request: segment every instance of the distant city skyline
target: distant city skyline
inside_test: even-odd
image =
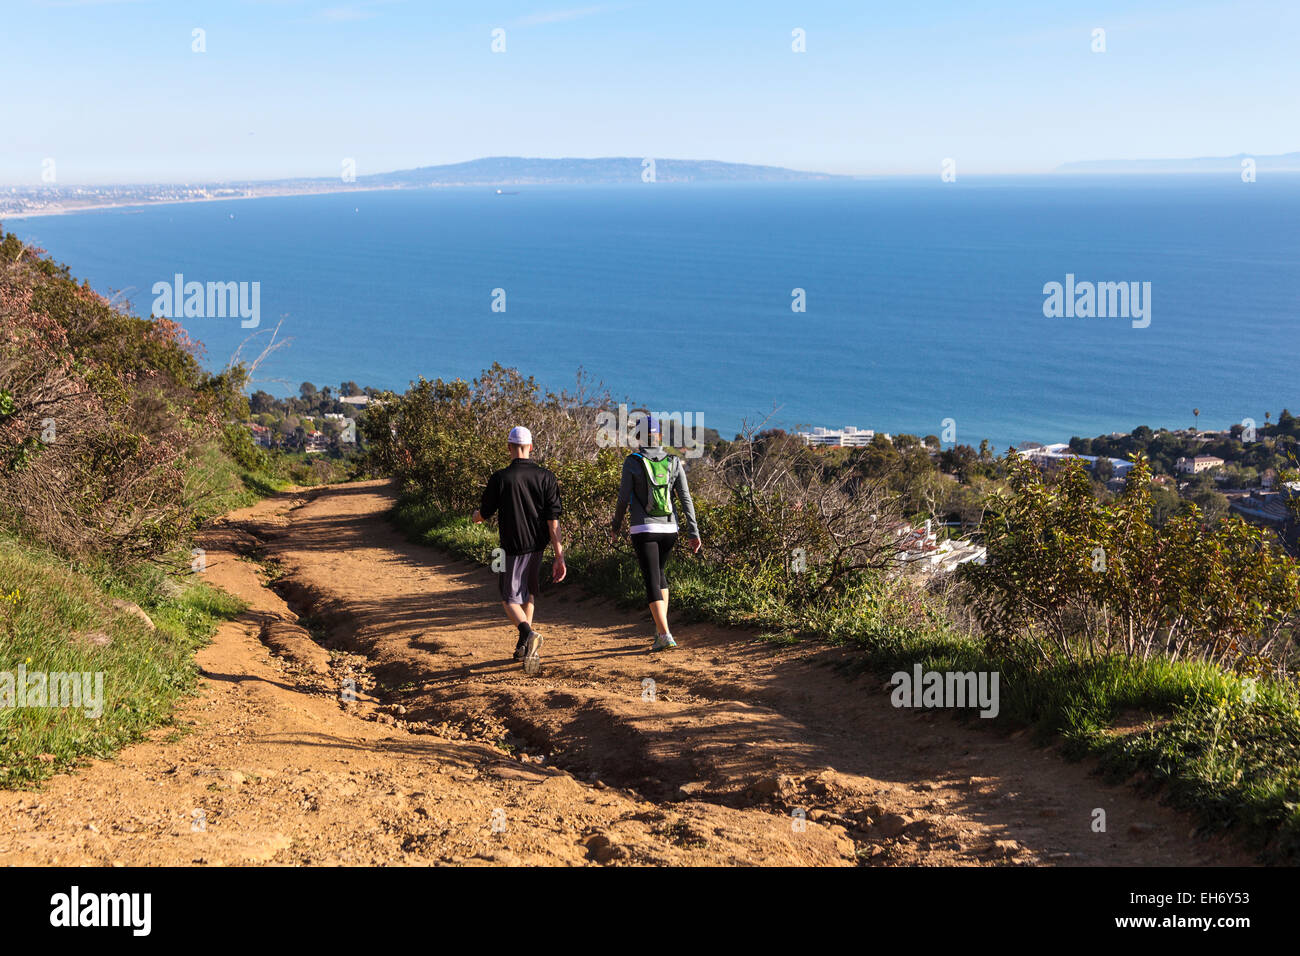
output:
[[[497,156],[564,157],[642,156],[725,161],[846,175],[933,174],[948,157],[961,174],[1048,172],[1067,162],[1288,153],[1297,150],[1294,92],[1300,85],[1294,37],[1300,34],[1300,8],[1281,0],[1128,3],[1100,0],[1083,11],[1045,8],[1028,0],[1003,0],[989,10],[942,2],[911,9],[869,9],[851,2],[692,4],[678,1],[491,3],[448,9],[408,0],[278,0],[266,3],[170,3],[152,0],[16,0],[8,5],[0,52],[22,92],[7,98],[2,122],[10,145],[0,156],[0,184],[38,186],[51,168],[58,184],[219,182],[337,175],[344,159],[355,160],[357,176]]]

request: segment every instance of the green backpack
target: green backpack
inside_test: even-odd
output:
[[[675,474],[676,459],[672,456],[667,456],[661,459],[650,459],[639,453],[635,453],[641,458],[646,471],[648,490],[647,500],[644,504],[647,516],[660,517],[667,517],[672,515],[671,491]]]

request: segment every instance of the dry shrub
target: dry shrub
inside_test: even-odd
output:
[[[195,346],[174,321],[140,319],[113,308],[106,300],[9,234],[0,245],[0,522],[74,557],[105,556],[120,563],[156,556],[177,545],[193,525],[185,491],[186,469],[196,448],[217,433],[220,422],[237,400],[238,375],[210,376],[199,368]]]

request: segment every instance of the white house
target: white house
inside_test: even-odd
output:
[[[798,432],[797,435],[803,439],[806,444],[812,445],[834,447],[864,447],[870,445],[876,434],[875,430],[867,429],[859,429],[854,426],[846,426],[842,429],[837,430],[820,427],[813,428],[812,432]]]
[[[1017,453],[1035,462],[1057,462],[1075,459],[1085,462],[1090,466],[1096,463],[1101,456],[1080,455],[1071,452],[1067,443],[1055,443],[1021,450]],[[1109,458],[1112,468],[1115,477],[1123,477],[1134,467],[1133,463],[1122,459]]]

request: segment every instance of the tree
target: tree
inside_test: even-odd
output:
[[[1153,485],[1151,491],[1151,499],[1150,520],[1154,527],[1161,528],[1182,508],[1183,500],[1173,489],[1165,485]]]
[[[1208,526],[1212,526],[1229,513],[1229,502],[1226,496],[1215,489],[1209,488],[1198,492],[1189,499],[1201,510],[1204,523]]]
[[[1295,417],[1285,407],[1280,413],[1277,424],[1277,429],[1279,433],[1294,437],[1300,434],[1300,424]]]
[[[966,481],[979,461],[975,449],[968,445],[956,445],[941,452],[938,457],[941,468],[948,473],[955,474],[959,480]]]
[[[251,412],[255,414],[263,414],[272,412],[275,408],[276,400],[268,393],[262,390],[256,390],[249,399]]]
[[[882,477],[897,468],[900,458],[899,453],[891,441],[878,433],[866,448],[862,450],[857,459],[857,468],[864,477],[871,479]]]

